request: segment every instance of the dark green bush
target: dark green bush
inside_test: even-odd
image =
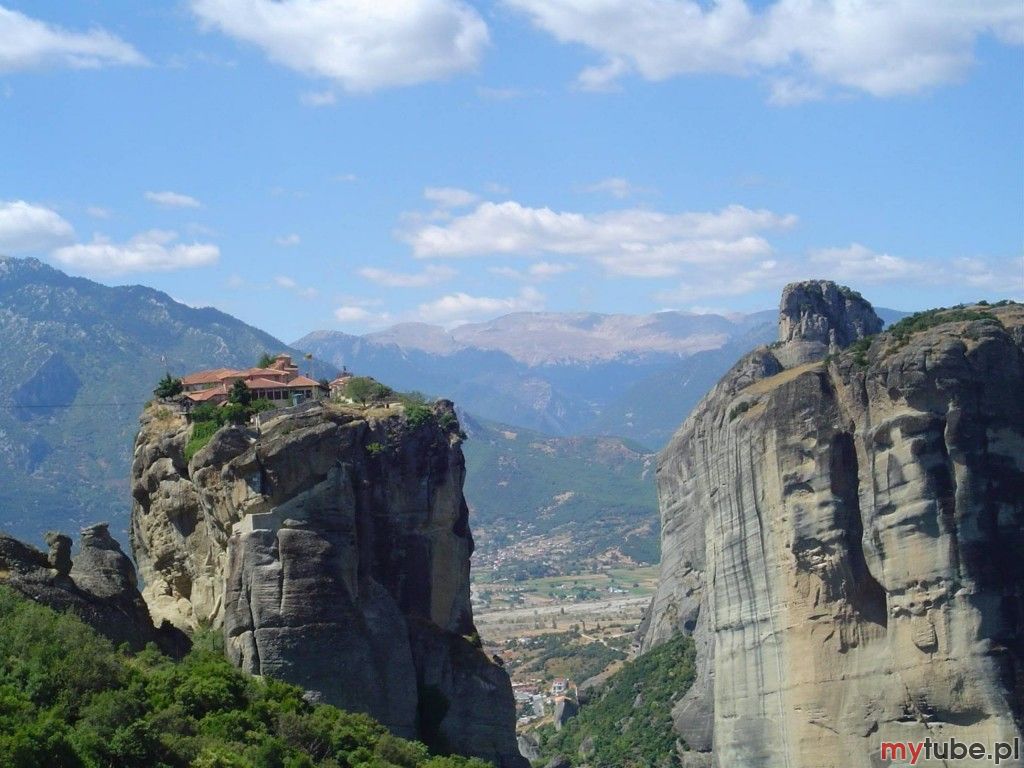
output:
[[[435,423],[436,419],[433,411],[429,406],[423,405],[416,405],[414,404],[406,408],[406,418],[409,425],[414,429],[426,425]]]
[[[167,398],[177,396],[183,392],[183,385],[181,379],[173,378],[168,372],[159,382],[153,393],[160,398]]]
[[[849,348],[852,355],[854,364],[860,367],[866,367],[868,364],[867,354],[875,338],[872,334],[862,338],[853,343]]]
[[[748,411],[752,406],[752,401],[743,401],[731,409],[728,417],[730,422],[734,420],[739,416]]]
[[[985,321],[999,324],[998,318],[991,312],[987,310],[970,310],[961,308],[943,309],[939,308],[920,312],[901,319],[888,329],[889,334],[904,344],[911,335],[946,323],[972,321]]]
[[[447,432],[451,431],[459,426],[458,418],[453,411],[445,411],[438,417],[437,421],[438,425],[443,431]]]

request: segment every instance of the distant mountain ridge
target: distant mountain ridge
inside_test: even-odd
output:
[[[375,376],[398,387],[423,389],[429,394],[450,397],[468,411],[494,421],[516,424],[553,435],[615,435],[634,439],[650,450],[660,447],[670,434],[669,427],[688,411],[740,353],[774,338],[774,311],[728,316],[669,311],[646,315],[606,315],[594,313],[512,313],[487,322],[460,326],[451,330],[419,323],[402,324],[360,337],[326,330],[312,333],[293,343],[336,366]],[[651,399],[650,389],[665,389]]]
[[[419,389],[431,395],[449,397],[467,411],[493,421],[518,425],[557,436],[583,435],[616,436],[634,440],[651,451],[664,446],[676,425],[738,358],[756,346],[776,340],[776,309],[744,314],[717,315],[670,311],[641,315],[542,312],[509,314],[487,322],[459,326],[450,330],[423,323],[405,323],[359,337],[335,331],[315,331],[292,343],[333,364],[376,377],[402,389]],[[906,314],[895,310],[878,310],[888,323]]]
[[[156,290],[141,286],[110,287],[82,278],[69,276],[37,260],[0,257],[0,477],[0,528],[33,541],[48,527],[67,528],[99,520],[111,520],[115,532],[126,523],[129,509],[128,474],[131,447],[141,404],[151,398],[156,381],[168,370],[177,375],[204,367],[253,365],[261,353],[280,351],[301,357],[301,351],[214,308],[191,308]],[[313,362],[313,375],[330,375],[335,369],[326,363]]]
[[[362,337],[376,344],[393,344],[402,349],[445,355],[468,349],[502,352],[518,362],[530,366],[599,363],[623,359],[638,359],[648,355],[672,355],[681,357],[720,347],[739,333],[763,323],[771,323],[772,313],[722,315],[664,311],[645,315],[585,313],[522,312],[505,315],[486,322],[462,325],[448,331],[440,327],[417,323],[400,324]]]

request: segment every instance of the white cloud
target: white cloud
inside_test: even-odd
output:
[[[810,252],[809,261],[811,265],[819,268],[833,279],[862,283],[880,283],[911,279],[930,281],[936,266],[874,251],[858,243],[854,243],[847,247],[820,249]]]
[[[335,181],[349,183],[353,183],[358,180],[358,176],[353,173],[345,173],[343,174],[339,174],[333,177]]]
[[[629,71],[629,66],[623,58],[614,56],[603,64],[586,68],[579,73],[577,84],[581,90],[595,92],[604,92],[619,90],[618,79]]]
[[[589,185],[583,186],[581,191],[592,193],[606,193],[618,199],[624,199],[636,194],[647,191],[634,185],[625,178],[617,177],[610,177]]]
[[[505,0],[506,5],[526,13],[535,25],[564,43],[580,43],[603,55],[604,61],[581,72],[578,85],[591,90],[609,89],[622,76],[632,71],[653,82],[685,74],[706,73],[766,77],[772,84],[772,100],[778,103],[792,103],[825,95],[829,87],[865,92],[882,98],[911,93],[962,79],[973,65],[976,39],[989,34],[1008,44],[1024,44],[1024,5],[1017,0],[987,0],[981,3],[958,0],[780,0],[756,7],[744,0],[600,0]]]
[[[365,308],[357,306],[341,306],[336,309],[334,313],[336,319],[342,322],[364,322],[371,319],[375,316]]]
[[[575,270],[576,266],[572,264],[547,262],[538,262],[532,264],[524,271],[508,267],[496,267],[488,269],[492,274],[521,281],[544,281]]]
[[[756,292],[776,291],[788,282],[807,279],[830,279],[853,286],[905,286],[909,288],[963,286],[1000,293],[1007,292],[1008,284],[1007,275],[1016,273],[1021,276],[1020,285],[1024,290],[1024,274],[1020,260],[965,257],[937,260],[913,259],[876,251],[858,243],[847,246],[813,250],[803,256],[763,259],[733,266],[718,264],[703,265],[698,269],[686,271],[684,278],[676,287],[657,293],[655,298],[668,302],[703,301],[711,297],[730,297]]]
[[[51,209],[17,200],[15,201],[0,201],[0,254],[26,253],[46,250],[73,239],[74,233],[72,225]]]
[[[315,288],[302,286],[295,280],[289,276],[279,275],[273,278],[274,282],[277,286],[285,289],[293,293],[302,298],[310,299],[315,298],[319,295],[319,291]]]
[[[275,276],[274,281],[278,286],[289,289],[297,287],[297,284],[295,280],[289,277],[285,276]]]
[[[763,236],[765,231],[786,229],[796,224],[796,217],[733,205],[716,212],[691,212],[671,214],[641,209],[631,209],[592,214],[554,211],[548,208],[530,208],[513,201],[498,203],[484,202],[470,212],[442,223],[418,223],[402,235],[411,245],[417,257],[465,257],[504,254],[536,257],[546,255],[572,256],[596,260],[610,273],[643,277],[662,277],[677,274],[686,266],[712,262],[746,261],[770,255],[773,248]]]
[[[349,91],[370,91],[385,87],[402,86],[440,79],[476,67],[489,40],[488,26],[474,8],[461,0],[238,0],[191,0],[191,8],[206,28],[216,28],[234,38],[258,46],[271,60],[308,75],[330,79]]]
[[[452,278],[457,274],[456,270],[445,266],[429,265],[423,271],[416,273],[403,273],[371,267],[365,267],[358,270],[359,275],[370,281],[386,287],[399,288],[407,288],[422,287],[442,282]]]
[[[1013,275],[1015,271],[1013,261],[978,257],[956,257],[942,261],[913,259],[875,251],[859,243],[854,243],[846,247],[815,250],[809,254],[808,266],[831,278],[856,284],[895,284],[951,286],[968,286],[997,292],[1012,289]]]
[[[449,327],[477,320],[490,318],[507,313],[525,311],[535,311],[543,308],[545,297],[532,287],[526,287],[515,296],[500,298],[473,296],[463,292],[446,295],[436,300],[418,305],[416,316],[419,321],[443,325]]]
[[[669,302],[689,302],[715,297],[739,296],[757,291],[776,290],[787,282],[813,276],[792,262],[771,258],[750,261],[736,265],[720,264],[706,264],[697,269],[687,271],[684,278],[676,287],[655,293],[656,299]]]
[[[320,107],[329,106],[335,104],[337,99],[336,94],[330,90],[322,90],[324,91],[307,92],[300,94],[300,102],[306,106],[315,107]]]
[[[218,261],[220,252],[216,245],[205,243],[177,243],[178,235],[174,231],[151,230],[137,235],[126,243],[114,243],[99,236],[95,237],[92,243],[67,246],[55,249],[51,256],[60,264],[86,272],[100,274],[120,274],[132,272],[169,271],[212,265]]]
[[[294,247],[301,244],[301,236],[295,233],[292,233],[287,235],[275,238],[275,242],[278,246],[285,247]]]
[[[99,206],[88,206],[86,212],[90,217],[98,219],[108,219],[111,217],[112,213],[110,209]]]
[[[168,208],[200,208],[201,204],[198,200],[191,196],[170,191],[147,191],[144,195],[145,199],[161,207]]]
[[[530,276],[540,279],[546,279],[566,273],[574,270],[575,266],[570,264],[546,262],[540,262],[530,265],[527,271]]]
[[[473,204],[479,200],[478,195],[463,189],[452,187],[426,187],[423,193],[425,199],[436,204],[444,209],[465,207]]]
[[[512,87],[498,87],[478,86],[476,90],[479,98],[486,101],[501,102],[509,101],[536,96],[543,95],[544,91],[537,89],[523,89]]]
[[[94,28],[87,32],[72,32],[30,17],[0,5],[0,72],[57,67],[80,69],[119,65],[145,65],[147,60],[133,46],[100,28]]]

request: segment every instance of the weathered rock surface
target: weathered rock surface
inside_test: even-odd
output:
[[[565,697],[558,697],[555,702],[553,717],[554,725],[556,731],[560,731],[568,721],[577,716],[579,710],[576,702],[572,699]]]
[[[106,523],[82,529],[80,552],[72,559],[70,538],[60,533],[47,533],[48,554],[0,532],[0,583],[9,586],[30,599],[62,612],[73,613],[116,644],[126,643],[136,651],[154,641],[167,652],[177,655],[187,650],[188,638],[168,625],[156,630],[137,586],[136,573],[131,561],[109,533]]]
[[[415,425],[399,407],[366,412],[313,403],[266,416],[261,430],[225,427],[187,462],[183,456],[190,429],[182,416],[152,407],[143,413],[133,467],[132,545],[146,584],[144,594],[154,614],[188,630],[203,625],[223,628],[228,656],[249,673],[278,677],[301,686],[323,701],[372,715],[399,735],[418,738],[437,750],[482,757],[504,767],[527,766],[517,749],[514,704],[508,675],[471,642],[476,635],[469,597],[469,567],[473,544],[462,488],[465,470],[452,404],[442,401],[426,421]]]
[[[692,633],[698,648],[698,680],[673,710],[675,728],[691,750],[713,756],[714,765],[750,768],[877,767],[881,741],[946,740],[993,742],[1019,737],[1024,709],[1024,365],[1024,306],[978,307],[934,318],[909,335],[885,333],[851,351],[835,352],[879,327],[857,295],[826,282],[788,286],[782,301],[780,344],[758,349],[740,361],[697,407],[659,457],[658,482],[663,528],[661,581],[646,624],[645,649],[680,631]],[[922,758],[918,765],[954,765]]]

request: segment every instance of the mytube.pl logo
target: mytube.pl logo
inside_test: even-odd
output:
[[[897,764],[917,765],[922,758],[928,760],[961,760],[965,759],[986,760],[998,766],[1005,760],[1020,760],[1020,747],[1019,738],[1014,738],[1012,742],[999,742],[989,745],[978,742],[965,743],[955,738],[939,741],[927,738],[921,741],[907,742],[881,742],[881,759],[891,761]]]

